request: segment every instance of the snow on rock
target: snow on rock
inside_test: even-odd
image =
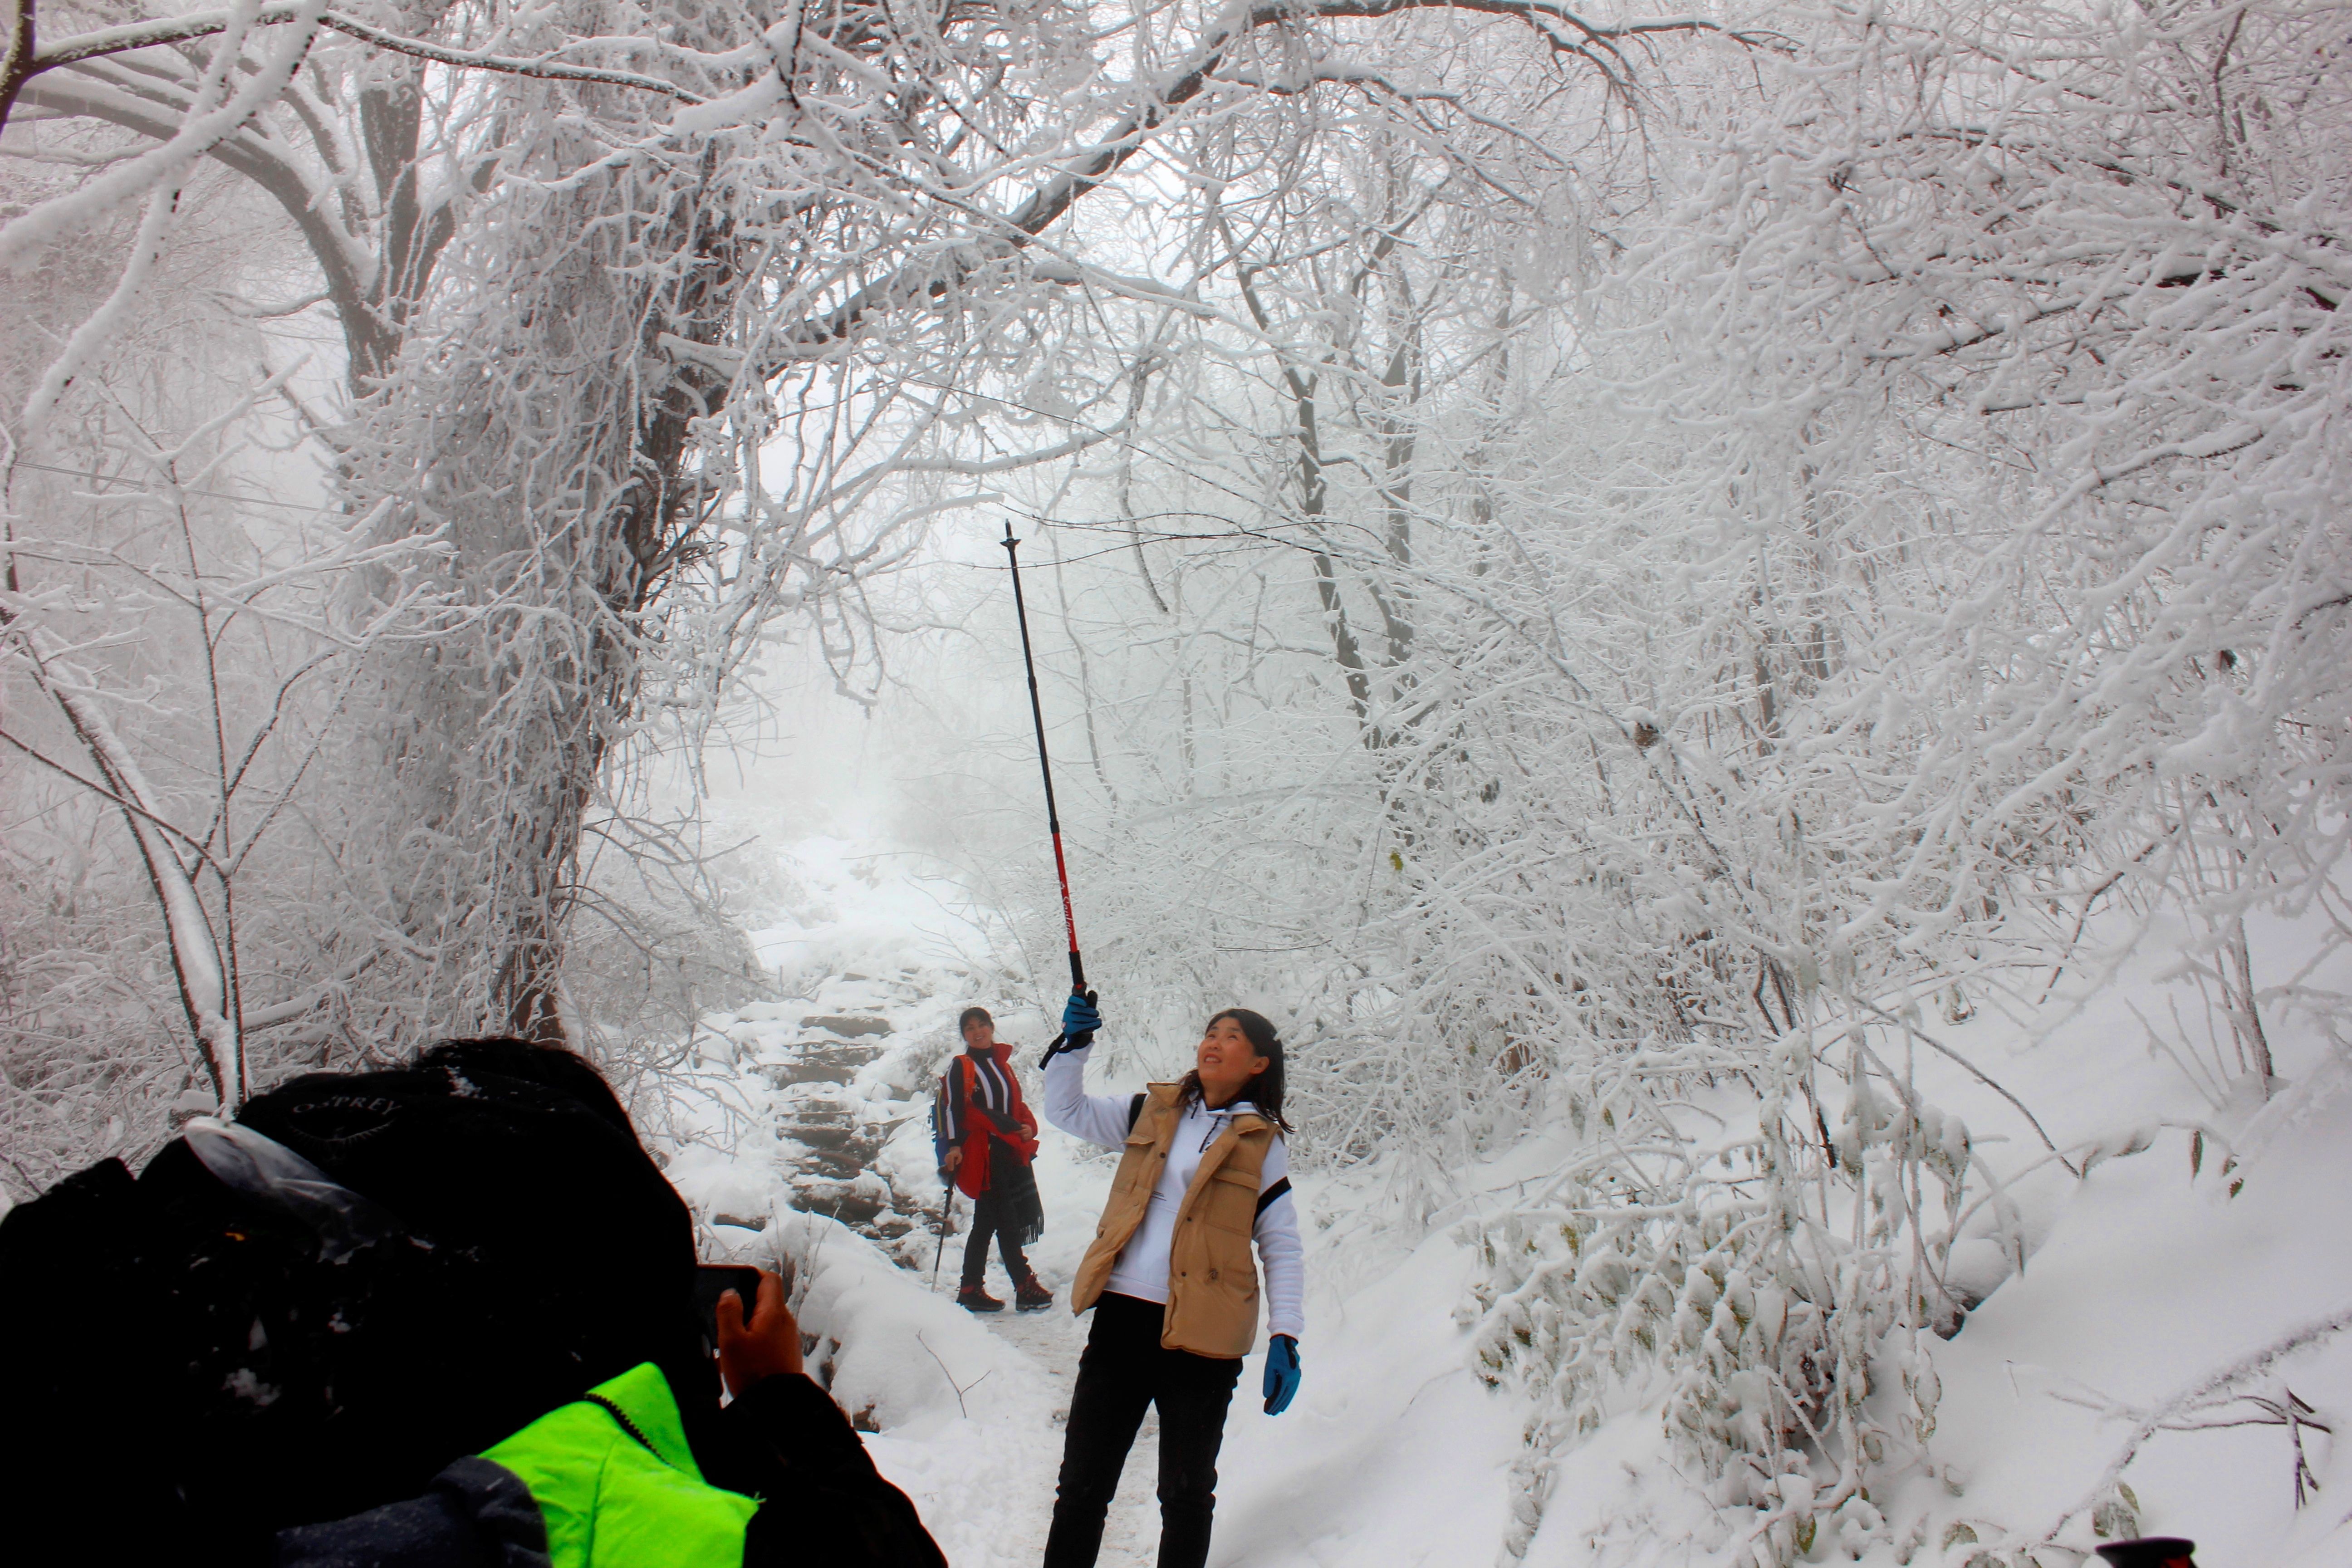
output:
[[[720,1216],[758,1221],[779,1205],[784,1188],[776,1168],[768,1162],[744,1158],[706,1146],[689,1144],[672,1155],[666,1173],[674,1187],[695,1212],[712,1223],[723,1223]]]

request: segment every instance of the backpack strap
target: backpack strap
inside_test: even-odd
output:
[[[1131,1133],[1139,1118],[1140,1112],[1146,1103],[1147,1093],[1139,1092],[1132,1097],[1129,1103],[1127,1121],[1128,1129]]]

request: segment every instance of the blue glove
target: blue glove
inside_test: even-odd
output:
[[[1092,1045],[1094,1033],[1101,1026],[1101,1019],[1096,1005],[1097,994],[1090,991],[1081,994],[1074,994],[1066,1001],[1063,1021],[1063,1033],[1051,1041],[1040,1062],[1041,1069],[1062,1052],[1084,1050]]]
[[[1270,1339],[1263,1382],[1264,1409],[1270,1415],[1278,1415],[1287,1408],[1299,1388],[1302,1376],[1300,1361],[1296,1340],[1287,1334],[1276,1334]]]

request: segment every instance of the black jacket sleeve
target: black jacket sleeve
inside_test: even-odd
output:
[[[951,1059],[940,1082],[940,1099],[946,1147],[951,1149],[961,1147],[969,1134],[968,1110],[963,1091],[963,1077],[959,1061]]]
[[[548,1544],[542,1517],[525,1483],[504,1468],[478,1457],[467,1457],[444,1469],[423,1498],[381,1507],[341,1521],[286,1530],[278,1533],[271,1568],[549,1568]]]
[[[719,1413],[714,1455],[697,1454],[712,1483],[758,1497],[762,1504],[748,1528],[744,1568],[777,1568],[817,1563],[845,1568],[946,1568],[946,1560],[905,1494],[879,1475],[852,1424],[830,1396],[805,1375],[780,1374],[761,1380]]]

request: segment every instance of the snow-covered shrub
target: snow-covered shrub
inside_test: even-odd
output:
[[[1519,1484],[1528,1500],[1506,1555],[1523,1553],[1539,1522],[1550,1461],[1620,1409],[1659,1398],[1676,1456],[1733,1526],[1748,1561],[1780,1565],[1811,1550],[1819,1530],[1832,1529],[1852,1547],[1883,1532],[1865,1491],[1890,1457],[1920,1458],[1934,1429],[1937,1384],[1916,1340],[1949,1310],[1941,1275],[1972,1158],[1967,1131],[1886,1070],[1858,1026],[1843,1044],[1843,1075],[1816,1063],[1802,1036],[1783,1041],[1766,1069],[1754,1131],[1714,1138],[1689,1066],[1634,1057],[1596,1116],[1570,1105],[1588,1142],[1544,1189],[1496,1218],[1467,1223],[1483,1267],[1462,1313],[1482,1378],[1537,1395]],[[1846,1103],[1834,1131],[1824,1134],[1818,1083],[1843,1076]]]

